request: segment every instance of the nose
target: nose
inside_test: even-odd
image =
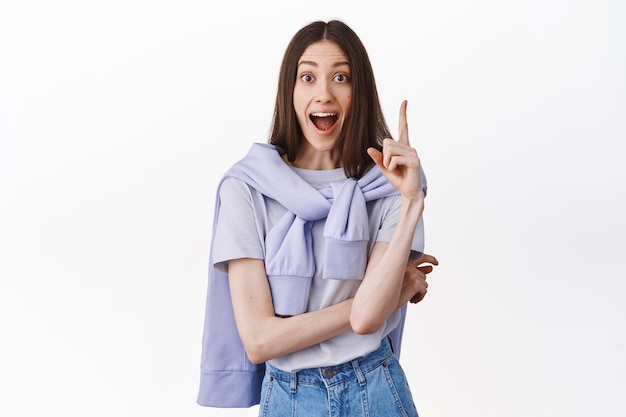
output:
[[[328,81],[322,80],[317,83],[316,87],[317,87],[315,92],[316,96],[316,102],[321,103],[326,103],[332,101],[332,94],[330,90]]]

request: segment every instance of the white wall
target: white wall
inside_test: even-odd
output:
[[[386,2],[281,1],[235,2],[116,0],[107,2],[10,0],[0,4],[0,414],[7,417],[254,416],[257,408],[231,411],[201,408],[195,404],[214,188],[222,171],[246,152],[252,141],[265,142],[271,116],[278,68],[285,46],[295,31],[312,20],[341,18],[356,30],[370,52],[385,113],[395,131],[399,101],[409,99],[410,138],[420,153],[430,186],[426,209],[427,251],[439,257],[441,265],[431,276],[428,298],[411,309],[402,358],[422,417],[623,416],[626,412],[626,347],[623,254],[625,246],[626,175],[623,163],[626,147],[626,7],[624,2],[595,0]]]

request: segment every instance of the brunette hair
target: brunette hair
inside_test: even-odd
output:
[[[320,21],[312,22],[298,31],[291,40],[285,52],[280,70],[276,100],[269,143],[284,149],[289,161],[293,161],[302,140],[302,135],[293,104],[293,96],[298,67],[298,62],[307,47],[313,43],[325,40],[335,42],[343,51],[347,57],[351,68],[352,98],[351,110],[346,116],[339,141],[344,169],[348,177],[361,178],[374,163],[367,153],[368,146],[382,150],[382,139],[391,136],[381,109],[372,67],[366,49],[354,31],[343,22],[336,20],[326,22]]]

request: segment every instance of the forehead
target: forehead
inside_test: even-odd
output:
[[[305,50],[299,60],[299,64],[304,62],[311,63],[330,62],[334,63],[339,62],[343,62],[348,63],[348,58],[338,44],[332,41],[323,40],[325,41],[320,41],[310,44]]]

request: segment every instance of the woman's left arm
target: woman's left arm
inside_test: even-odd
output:
[[[354,298],[350,318],[350,322],[354,331],[360,334],[366,334],[376,332],[397,308],[403,289],[404,275],[416,227],[424,208],[424,194],[421,180],[420,161],[416,151],[409,143],[406,110],[407,101],[403,101],[400,108],[399,131],[399,140],[387,139],[383,140],[383,153],[371,147],[368,152],[388,181],[400,192],[402,197],[401,210],[395,230],[389,243],[377,242],[372,249],[364,278]]]
[[[412,298],[419,290],[410,284],[403,286],[405,273],[407,267],[414,228],[409,224],[411,220],[402,221],[403,217],[409,217],[401,214],[400,218],[390,242],[377,242],[373,247],[367,267],[364,278],[354,297],[350,318],[351,327],[356,333],[367,334],[376,332],[385,322],[390,315],[398,308]]]

